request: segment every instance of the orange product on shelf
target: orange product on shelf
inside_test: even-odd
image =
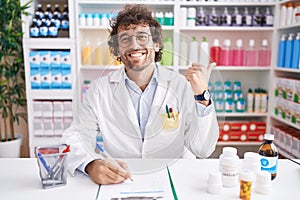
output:
[[[231,125],[230,130],[233,131],[239,131],[246,132],[248,129],[248,124],[247,122],[239,121],[234,121],[230,123],[232,124]]]
[[[230,133],[229,132],[221,131],[220,132],[219,136],[218,141],[229,141],[230,137],[229,135]]]
[[[260,132],[264,131],[265,133],[266,129],[266,122],[260,121],[252,121],[254,122],[249,122],[249,131],[262,131]]]
[[[83,49],[83,57],[82,55],[83,60],[82,61],[83,65],[91,65],[92,63],[92,47],[87,45],[88,46],[84,46]]]
[[[265,132],[257,131],[249,131],[247,132],[248,140],[248,141],[252,141],[254,142],[258,141],[256,142],[260,141],[260,142],[264,140],[264,136]]]
[[[229,135],[230,137],[230,141],[237,141],[242,142],[247,141],[247,132],[241,131],[230,131]]]

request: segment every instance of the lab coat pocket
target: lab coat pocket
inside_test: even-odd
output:
[[[166,131],[171,131],[178,128],[179,126],[179,113],[177,112],[172,112],[174,113],[170,113],[170,118],[169,118],[167,113],[164,113],[160,115],[161,117],[162,129]]]

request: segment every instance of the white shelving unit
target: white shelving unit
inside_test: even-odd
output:
[[[78,97],[73,97],[75,93],[81,94],[81,86],[84,80],[92,80],[110,71],[118,69],[120,66],[106,63],[100,64],[82,65],[82,49],[88,39],[95,49],[99,44],[105,49],[107,48],[108,26],[101,25],[97,27],[80,25],[78,17],[80,13],[116,13],[126,4],[130,4],[141,3],[150,6],[154,12],[159,11],[170,11],[174,13],[174,26],[163,26],[163,35],[172,38],[173,42],[174,58],[173,60],[174,66],[167,66],[180,73],[184,73],[187,68],[186,66],[179,66],[180,41],[182,36],[191,39],[194,35],[199,42],[204,35],[211,46],[214,39],[217,38],[221,41],[225,39],[231,39],[233,46],[236,39],[243,39],[245,48],[248,44],[248,40],[252,38],[256,40],[256,46],[259,46],[262,39],[267,39],[272,50],[272,61],[270,67],[252,66],[254,67],[236,66],[217,66],[214,70],[212,74],[222,78],[223,81],[242,81],[243,94],[245,98],[248,88],[266,88],[270,97],[269,105],[274,105],[274,98],[272,97],[274,81],[274,77],[282,74],[288,77],[293,74],[298,73],[298,70],[282,69],[276,67],[277,50],[280,34],[284,32],[295,31],[299,30],[299,24],[285,27],[279,27],[278,23],[280,2],[263,3],[257,2],[206,2],[182,1],[178,0],[170,1],[131,1],[127,0],[123,1],[119,0],[111,1],[106,0],[102,1],[92,0],[56,0],[52,1],[40,0],[34,0],[30,11],[34,12],[35,6],[39,3],[46,4],[50,2],[52,5],[56,3],[62,4],[67,3],[69,7],[70,24],[69,37],[67,38],[43,39],[39,38],[35,39],[29,38],[29,27],[32,20],[32,16],[27,17],[23,16],[24,44],[28,104],[29,121],[28,121],[30,136],[30,145],[31,150],[34,145],[59,142],[57,138],[37,138],[33,136],[33,112],[32,104],[34,100],[76,100],[80,101]],[[180,27],[180,7],[201,7],[207,8],[216,7],[217,10],[221,10],[225,6],[229,8],[238,7],[241,12],[244,7],[248,7],[252,9],[256,7],[263,8],[269,7],[274,15],[274,27],[234,27],[212,26]],[[35,49],[69,49],[71,52],[73,85],[72,90],[32,90],[30,87],[30,78],[28,53]],[[227,121],[234,120],[259,120],[266,121],[268,125],[272,125],[276,120],[276,123],[284,123],[267,113],[217,113],[218,117]],[[260,142],[218,142],[219,148],[225,145],[237,146],[238,148],[256,151]],[[273,106],[269,106],[269,111],[273,110]],[[104,52],[103,60],[107,59]],[[268,126],[266,131],[270,131],[270,126]]]
[[[33,103],[36,101],[44,102],[42,101],[72,101],[76,77],[76,50],[75,41],[74,10],[74,6],[73,1],[65,0],[33,0],[31,7],[27,11],[34,14],[27,16],[22,16],[23,24],[23,30],[24,34],[23,39],[23,43],[25,66],[26,88],[27,100],[28,114],[29,144],[30,156],[34,158],[34,149],[36,146],[51,145],[60,143],[61,138],[54,135],[42,136],[36,136],[34,133],[34,112]],[[30,63],[30,59],[29,54],[33,51],[42,51],[40,50],[51,51],[66,51],[70,52],[71,74],[72,82],[72,89],[32,89],[31,86]],[[46,4],[51,4],[53,9],[55,4],[58,4],[61,10],[63,9],[63,5],[67,4],[69,11],[69,30],[62,30],[62,37],[54,38],[31,38],[29,31],[37,4],[42,4],[44,10],[46,8]],[[22,0],[21,4],[27,3],[27,0]]]
[[[273,58],[274,63],[271,72],[270,102],[269,123],[270,124],[269,129],[273,126],[279,126],[284,125],[288,128],[286,129],[293,128],[298,131],[293,131],[297,134],[300,134],[295,132],[300,131],[300,126],[286,119],[284,119],[280,116],[275,115],[276,98],[275,96],[276,82],[276,78],[279,77],[283,78],[300,80],[300,69],[282,68],[278,67],[277,64],[278,50],[280,39],[282,34],[296,33],[299,32],[300,28],[300,23],[296,23],[288,25],[282,26],[279,25],[280,19],[281,16],[278,16],[276,28],[276,31],[274,35],[274,44],[275,44],[277,48],[275,48],[276,50],[273,55],[274,60]],[[280,149],[279,153],[284,157],[289,158],[295,158],[291,156],[291,152],[287,152],[285,151],[289,148],[288,147]],[[287,0],[283,0],[285,1],[281,1],[277,2],[276,7],[277,11],[275,12],[280,13],[280,9],[282,4],[289,2],[291,1]]]

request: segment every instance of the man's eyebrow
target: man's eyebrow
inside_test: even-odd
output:
[[[119,34],[119,38],[124,37],[122,36],[126,36],[130,35],[126,32],[121,33]]]

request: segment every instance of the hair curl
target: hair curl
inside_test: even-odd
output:
[[[150,28],[150,30],[152,37],[153,42],[159,44],[159,51],[155,52],[155,62],[159,62],[161,60],[162,56],[162,51],[163,47],[162,42],[162,30],[161,26],[157,20],[152,17],[152,12],[150,8],[146,6],[141,4],[136,4],[138,5],[126,5],[123,10],[122,10],[118,13],[117,17],[112,19],[110,22],[111,29],[109,38],[108,43],[110,51],[114,56],[118,56],[118,37],[116,37],[118,33],[118,29],[120,26],[124,26],[126,28],[132,24],[137,25],[148,25]],[[120,57],[116,58],[120,61]]]

